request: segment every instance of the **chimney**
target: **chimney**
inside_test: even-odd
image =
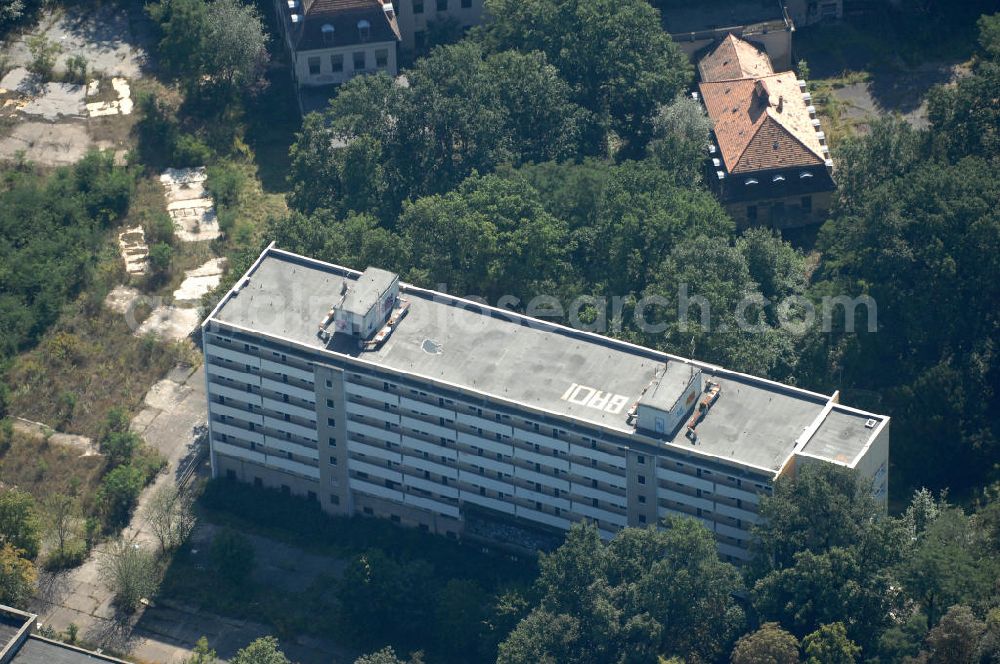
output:
[[[783,109],[783,96],[779,96],[777,107],[777,112],[781,113]]]

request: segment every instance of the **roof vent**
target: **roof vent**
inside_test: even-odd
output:
[[[299,14],[293,14],[295,13],[291,14],[290,19],[292,24],[297,24],[301,22],[302,16]]]
[[[289,10],[293,12],[299,8],[299,0],[287,0],[287,5],[289,9]]]
[[[878,424],[877,420],[873,418],[869,418],[865,423],[865,427],[868,429],[872,429]]]

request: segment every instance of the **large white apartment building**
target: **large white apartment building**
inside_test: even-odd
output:
[[[669,514],[694,516],[715,533],[720,553],[729,560],[744,561],[761,494],[770,494],[775,479],[806,463],[830,463],[854,469],[882,502],[886,500],[889,418],[838,405],[836,397],[810,392],[400,283],[395,274],[371,268],[362,273],[279,250],[270,246],[202,323],[213,474],[316,499],[330,513],[375,515],[452,537],[492,536],[509,544],[561,533],[575,521],[592,520],[607,539],[622,527],[653,524]]]

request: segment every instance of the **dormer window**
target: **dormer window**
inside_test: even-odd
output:
[[[745,185],[749,186],[750,185],[755,185],[759,183],[757,179],[753,178],[749,178],[745,181]]]
[[[330,45],[333,44],[335,31],[334,26],[330,24],[324,24],[321,29],[322,36],[324,44]]]
[[[370,38],[370,28],[371,30],[370,21],[362,19],[357,24],[359,36],[360,41],[368,41]]]
[[[807,171],[802,171],[799,176],[801,181],[802,180],[808,179],[813,177],[813,174]]]
[[[784,176],[780,174],[777,174],[773,176],[772,181],[774,183],[778,183],[786,181]]]

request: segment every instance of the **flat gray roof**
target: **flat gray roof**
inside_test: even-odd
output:
[[[329,308],[339,299],[343,282],[355,283],[359,273],[354,271],[269,248],[208,319],[301,344],[315,350],[355,358],[399,373],[415,375],[603,427],[629,436],[635,430],[626,420],[626,412],[669,360],[667,375],[671,385],[694,366],[723,389],[718,400],[698,426],[697,444],[688,440],[679,428],[663,443],[774,472],[779,470],[792,452],[799,437],[825,412],[829,397],[603,337],[501,311],[439,293],[401,284],[401,295],[410,301],[409,313],[378,351],[360,351],[355,338],[335,334],[328,348],[316,334]],[[625,398],[627,405],[617,412],[574,402],[566,397],[575,385]],[[836,455],[860,452],[870,440],[871,430],[851,428]],[[839,417],[819,432],[841,431]]]
[[[346,294],[340,308],[347,311],[363,317],[378,301],[381,296],[388,291],[394,281],[398,278],[397,274],[378,268],[368,267],[357,280],[351,282],[349,289]]]
[[[867,437],[886,418],[868,413],[858,413],[840,408],[834,407],[823,421],[820,426],[801,451],[806,454],[848,465],[852,464],[859,451],[854,441]],[[871,427],[866,426],[870,423]]]
[[[647,390],[638,401],[643,404],[665,411],[670,411],[681,396],[698,369],[694,364],[682,363],[668,361],[655,378]]]
[[[32,635],[24,643],[11,660],[11,664],[94,664],[111,662],[120,664],[120,660],[82,649],[55,642]]]
[[[712,2],[690,3],[686,6],[676,6],[661,10],[662,21],[667,31],[672,34],[679,34],[742,26],[771,21],[783,21],[784,13],[779,0],[716,0]]]

